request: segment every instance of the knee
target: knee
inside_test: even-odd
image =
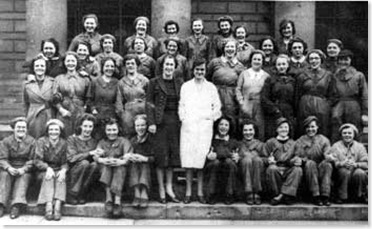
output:
[[[262,158],[257,156],[258,157],[254,157],[252,160],[252,162],[259,165],[263,165],[263,161]]]
[[[269,166],[266,170],[266,174],[271,175],[275,174],[279,172],[279,169],[276,165],[272,164],[273,165],[269,165]]]
[[[88,162],[90,161],[84,160],[80,162],[79,162],[78,166],[84,168],[89,167],[90,163]]]
[[[252,164],[252,158],[251,158],[247,156],[246,156],[242,158],[240,162],[241,166],[244,167],[251,166]]]
[[[236,165],[235,162],[234,162],[229,158],[228,157],[225,161],[225,163],[228,169],[231,170],[236,169]]]
[[[305,169],[308,170],[313,170],[317,168],[317,166],[316,162],[312,160],[307,160],[309,161],[306,161],[305,165]]]
[[[352,176],[353,179],[362,179],[366,177],[367,177],[366,172],[363,170],[359,168],[357,170],[356,168]]]
[[[296,175],[297,176],[302,176],[303,175],[303,171],[301,167],[297,166],[296,166],[292,168],[292,173]]]
[[[328,171],[331,171],[333,168],[331,163],[330,162],[322,161],[320,165],[319,166],[319,167],[324,169]]]

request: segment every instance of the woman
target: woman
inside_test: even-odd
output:
[[[325,157],[326,152],[330,149],[330,142],[327,137],[318,133],[319,127],[319,122],[317,117],[313,116],[308,116],[303,122],[303,127],[307,133],[298,139],[297,139],[293,148],[294,156],[291,160],[292,165],[296,163],[296,161],[301,161],[303,169],[305,182],[305,190],[309,191],[312,198],[312,202],[316,205],[321,206],[323,205],[328,206],[330,205],[329,199],[331,191],[331,177],[333,169],[331,162],[332,161],[331,157]]]
[[[277,42],[278,46],[278,50],[280,54],[289,54],[291,49],[290,50],[289,44],[291,40],[295,38],[294,35],[296,34],[296,30],[294,22],[290,20],[284,19],[280,22],[279,27],[279,32],[281,36],[281,37]]]
[[[265,54],[265,56],[262,69],[271,75],[275,72],[275,67],[277,55],[277,46],[275,41],[273,37],[267,36],[260,40],[259,47]]]
[[[331,91],[333,83],[333,75],[329,72],[323,69],[321,66],[325,58],[324,53],[320,50],[313,50],[308,53],[307,58],[310,68],[305,71],[298,76],[296,84],[296,95],[298,103],[297,107],[298,113],[297,112],[298,124],[302,123],[308,116],[313,115],[317,117],[321,128],[320,133],[328,137],[330,136],[330,107]],[[302,135],[301,128],[297,129],[301,132],[298,136]]]
[[[207,64],[209,60],[209,55],[211,47],[211,41],[209,37],[204,34],[204,23],[202,19],[198,18],[195,19],[191,21],[191,28],[192,34],[188,37],[186,38],[185,43],[185,50],[186,48],[185,55],[186,59],[187,57],[188,62],[188,66],[193,66],[193,62],[197,59],[199,59],[203,58],[207,60]]]
[[[130,179],[129,184],[134,190],[134,199],[132,205],[138,208],[146,208],[148,205],[149,197],[149,193],[151,186],[151,165],[154,161],[154,147],[156,143],[154,141],[153,135],[148,132],[147,117],[143,114],[137,115],[134,119],[134,123],[136,134],[131,140],[132,145],[134,150],[134,154],[130,158],[131,163],[130,168]]]
[[[46,60],[42,58],[32,60],[33,70],[33,78],[25,82],[23,92],[23,99],[25,110],[27,120],[29,129],[29,133],[32,137],[37,138],[43,135],[45,130],[44,126],[47,121],[52,118],[52,112],[51,103],[53,95],[54,79],[49,77],[45,75],[46,71]]]
[[[77,45],[75,50],[72,50],[77,53],[79,60],[80,69],[78,69],[79,74],[85,77],[87,77],[91,80],[95,78],[99,75],[99,64],[95,59],[95,58],[91,56],[91,44],[85,41],[79,41],[78,40]]]
[[[237,171],[237,166],[233,159],[233,154],[236,161],[236,156],[239,145],[238,141],[231,137],[232,123],[230,118],[226,116],[223,116],[215,122],[214,129],[214,137],[213,137],[210,151],[207,156],[207,161],[205,169],[205,173],[207,182],[207,190],[208,194],[207,199],[207,203],[212,205],[216,203],[217,199],[217,190],[218,186],[224,187],[223,190],[224,200],[225,204],[229,205],[234,202],[234,193],[236,181]]]
[[[239,76],[236,88],[236,98],[240,106],[240,115],[239,120],[240,124],[244,119],[249,119],[254,121],[257,125],[259,129],[258,138],[259,140],[264,141],[265,137],[265,125],[263,112],[261,102],[261,96],[263,87],[266,80],[271,76],[262,69],[263,60],[266,55],[260,50],[254,50],[251,55],[251,65],[252,67],[242,72]]]
[[[174,56],[177,61],[177,68],[175,71],[176,77],[181,77],[183,80],[185,82],[191,78],[190,75],[189,68],[186,57],[180,54],[181,42],[178,38],[170,38],[164,41],[167,51],[168,52],[164,54],[157,59],[156,66],[155,74],[157,75],[161,74],[162,67],[161,64],[166,56],[170,55]]]
[[[116,118],[115,105],[116,100],[117,96],[118,86],[118,82],[119,80],[113,77],[116,67],[115,60],[110,57],[106,57],[101,60],[101,68],[100,76],[92,81],[89,93],[89,105],[93,115],[95,115],[97,119],[97,130],[94,137],[98,140],[102,139],[104,136],[104,121],[108,118]]]
[[[363,73],[356,70],[351,64],[353,57],[353,53],[347,49],[340,52],[338,59],[338,64],[339,68],[336,72],[334,78],[335,82],[332,89],[333,101],[332,114],[331,118],[332,122],[332,142],[338,141],[339,137],[337,134],[339,127],[344,123],[352,123],[358,128],[359,132],[362,132],[363,123],[368,123],[368,89],[365,77]],[[357,138],[360,136],[354,136]]]
[[[109,57],[113,58],[115,61],[115,65],[116,65],[114,77],[120,79],[122,73],[123,63],[123,57],[114,51],[114,47],[116,43],[116,38],[110,34],[103,34],[100,40],[100,45],[103,52],[100,53],[96,55],[96,59],[99,64],[101,67],[101,63],[104,58]]]
[[[164,57],[162,65],[162,74],[157,77],[150,80],[146,97],[146,115],[147,113],[149,127],[148,128],[149,132],[155,134],[155,140],[157,144],[155,147],[155,162],[157,177],[159,187],[160,203],[166,203],[166,193],[172,202],[180,202],[173,191],[173,186],[172,182],[173,178],[173,168],[180,166],[179,143],[179,130],[180,122],[177,112],[179,104],[180,93],[180,89],[183,82],[181,77],[176,77],[174,73],[177,66],[177,61],[173,55],[168,55]],[[166,173],[166,189],[164,189],[164,173]]]
[[[368,197],[367,191],[368,179],[368,154],[364,145],[354,140],[358,133],[356,126],[350,123],[346,123],[341,126],[339,130],[341,136],[341,140],[335,143],[331,148],[328,154],[332,157],[335,163],[335,166],[337,173],[336,187],[337,191],[336,203],[339,204],[345,203],[348,201],[354,201],[360,203],[368,203],[367,199]]]
[[[46,135],[43,137],[38,139],[36,144],[34,163],[37,169],[41,172],[40,176],[42,177],[42,183],[37,203],[40,205],[45,203],[45,216],[46,220],[61,220],[61,205],[65,202],[66,194],[66,171],[68,170],[67,159],[67,142],[64,138],[64,132],[63,134],[64,125],[59,119],[51,119],[46,124]]]
[[[271,200],[271,205],[277,205],[281,203],[290,205],[295,202],[299,185],[301,184],[303,172],[301,166],[301,160],[299,159],[291,164],[290,161],[294,156],[293,147],[295,143],[293,139],[290,138],[291,127],[292,127],[289,120],[283,117],[276,120],[276,130],[277,136],[269,139],[265,144],[264,149],[264,155],[268,156],[266,163],[267,168],[266,171],[266,181],[268,189],[268,193]]]
[[[25,117],[18,117],[11,121],[11,127],[13,130],[13,134],[3,139],[0,145],[0,183],[2,184],[0,190],[0,217],[3,215],[8,204],[9,196],[11,199],[10,218],[13,219],[18,218],[21,212],[21,208],[27,204],[26,195],[31,176],[30,172],[33,166],[33,154],[35,142],[34,138],[27,134],[27,121]]]
[[[213,122],[221,116],[221,105],[218,93],[216,87],[205,79],[206,69],[206,59],[196,59],[192,70],[194,77],[193,79],[183,84],[181,88],[179,107],[178,113],[182,123],[181,130],[180,148],[181,166],[186,169],[186,195],[183,202],[187,204],[191,202],[193,173],[193,169],[197,171],[198,185],[198,201],[201,203],[205,203],[203,191],[203,169],[211,144],[213,132]]]
[[[66,136],[70,136],[75,132],[76,124],[77,119],[84,113],[87,100],[88,92],[90,85],[89,79],[84,77],[80,75],[76,70],[80,68],[78,61],[78,55],[74,52],[66,52],[66,55],[64,59],[64,73],[56,77],[53,92],[53,101],[58,111],[56,115],[56,118],[62,121],[65,125],[65,130]]]
[[[246,204],[250,205],[254,204],[258,205],[262,204],[260,195],[262,191],[262,181],[264,170],[264,157],[266,160],[266,155],[264,155],[263,148],[264,144],[259,140],[255,139],[256,133],[258,136],[258,129],[255,123],[251,121],[245,121],[242,126],[242,131],[243,139],[240,146],[239,151],[239,155],[234,155],[233,158],[237,161],[239,161],[239,168],[243,179],[244,191],[246,195]]]
[[[249,58],[252,52],[255,50],[253,46],[246,41],[247,37],[248,37],[248,33],[247,29],[243,26],[237,26],[234,31],[234,36],[237,41],[238,41],[237,52],[237,58],[246,68],[250,64],[250,60]]]
[[[118,217],[121,215],[122,210],[121,201],[122,191],[127,171],[127,166],[129,163],[129,158],[133,151],[132,145],[128,139],[119,136],[119,122],[115,119],[111,118],[106,122],[104,127],[105,131],[105,138],[100,141],[97,146],[97,151],[103,152],[98,156],[93,156],[95,160],[101,168],[100,182],[104,184],[106,193],[105,210],[109,216]],[[114,196],[114,202],[112,197],[112,196]]]
[[[299,38],[294,38],[289,42],[288,47],[290,58],[290,64],[291,72],[295,77],[296,78],[302,73],[309,67],[309,63],[306,61],[307,47],[307,43],[301,39]]]
[[[150,80],[138,72],[138,67],[140,64],[138,57],[134,54],[129,54],[124,57],[125,73],[124,77],[119,81],[118,85],[118,89],[116,101],[115,105],[117,114],[121,120],[121,126],[124,132],[124,136],[131,138],[135,134],[133,122],[133,118],[138,114],[142,114],[145,113],[145,105],[146,91]]]
[[[329,39],[327,42],[326,52],[327,54],[327,58],[325,59],[324,66],[325,69],[333,73],[335,73],[336,72],[338,63],[337,62],[338,56],[340,52],[343,48],[343,44],[340,40],[336,39]]]
[[[145,39],[141,37],[138,37],[133,40],[132,47],[135,52],[141,63],[138,67],[138,73],[139,73],[150,79],[154,78],[155,76],[156,61],[144,51],[148,49]]]
[[[224,46],[224,54],[220,57],[214,59],[209,62],[207,69],[207,75],[206,79],[212,82],[217,87],[222,105],[222,114],[223,114],[231,118],[234,128],[237,124],[239,106],[236,100],[235,95],[235,89],[237,85],[238,78],[240,74],[245,68],[242,63],[237,60],[237,42],[234,40],[228,40]],[[233,136],[239,135],[235,129],[232,130]]]
[[[280,117],[286,117],[295,127],[295,88],[296,82],[293,76],[290,72],[289,65],[290,58],[285,54],[281,54],[277,57],[274,74],[270,77],[266,79],[264,86],[262,90],[262,106],[264,110],[265,116],[265,134],[266,138],[270,138],[275,136],[275,121]]]
[[[92,136],[92,134],[96,120],[94,116],[90,114],[84,114],[79,121],[79,127],[74,135],[68,137],[67,142],[68,146],[67,151],[67,158],[69,169],[67,176],[67,195],[66,202],[73,205],[81,204],[85,204],[90,184],[96,179],[95,175],[98,171],[98,164],[93,160],[95,156],[99,157],[103,153],[101,150],[97,150],[97,141]]]
[[[91,44],[91,48],[92,50],[91,54],[94,58],[98,53],[102,52],[100,45],[100,43],[101,35],[97,32],[99,25],[98,21],[98,17],[94,14],[86,14],[88,15],[84,15],[82,20],[84,29],[85,31],[74,37],[67,51],[71,51],[76,50],[76,46],[77,46],[79,41],[85,41]]]

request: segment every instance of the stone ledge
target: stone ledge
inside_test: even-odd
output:
[[[194,202],[187,205],[183,204],[168,203],[164,205],[156,202],[150,202],[148,208],[144,209],[137,209],[132,207],[130,203],[123,203],[123,209],[124,217],[132,219],[189,219],[222,220],[297,220],[312,221],[316,220],[353,221],[368,221],[368,205],[354,204],[333,205],[329,207],[320,207],[308,204],[299,204],[288,206],[284,205],[280,206],[272,206],[268,204],[263,204],[259,206],[249,206],[242,203],[238,203],[231,205],[218,204],[214,205],[204,205]],[[67,216],[90,217],[106,217],[103,203],[94,202],[75,206],[66,204],[63,209],[63,215]],[[43,215],[44,208],[33,204],[29,204],[27,210],[26,214],[31,215]]]

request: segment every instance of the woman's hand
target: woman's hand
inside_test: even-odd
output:
[[[150,125],[148,128],[148,131],[151,133],[155,134],[156,132],[156,125],[152,124],[154,125]]]
[[[57,180],[57,181],[61,183],[65,182],[66,174],[66,169],[62,169],[56,174]]]
[[[93,109],[92,113],[93,115],[97,115],[98,113],[99,112],[95,109]]]
[[[49,167],[48,167],[46,171],[45,178],[47,180],[51,180],[54,176],[55,178],[55,173],[53,169]]]
[[[268,161],[269,165],[274,164],[276,164],[276,159],[275,161],[274,155],[273,157],[272,155],[268,157]]]
[[[71,117],[72,116],[71,112],[66,109],[62,107],[59,109],[59,111],[62,116],[62,117],[66,118],[67,117]]]
[[[16,176],[19,175],[18,169],[12,168],[14,167],[10,167],[7,169],[8,173],[12,176]]]
[[[211,160],[215,160],[217,158],[217,154],[214,152],[210,152],[207,156],[208,159]]]
[[[233,152],[232,156],[232,160],[236,163],[238,163],[238,162],[240,159],[240,157],[238,153],[237,152]]]

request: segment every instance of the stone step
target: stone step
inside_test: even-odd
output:
[[[217,204],[215,205],[205,205],[195,202],[186,205],[182,203],[178,204],[174,203],[160,204],[161,203],[150,201],[148,208],[142,209],[133,208],[130,203],[123,203],[123,210],[124,218],[137,219],[192,219],[215,220],[297,220],[312,221],[316,220],[345,221],[368,221],[368,205],[354,204],[332,205],[328,207],[320,207],[308,204],[297,204],[289,206],[284,205],[280,206],[273,206],[266,204],[249,206],[243,203],[236,203],[232,205]],[[82,205],[64,205],[62,212],[64,216],[91,217],[106,217],[104,209],[104,203],[93,202]],[[33,204],[29,204],[25,214],[32,215],[44,215],[44,207]]]

